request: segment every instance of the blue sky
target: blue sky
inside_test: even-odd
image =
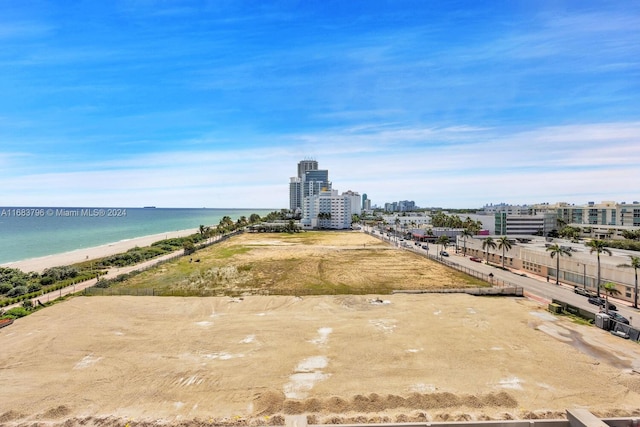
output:
[[[0,206],[126,206],[288,208],[288,183],[300,159],[313,158],[328,172],[336,190],[366,192],[374,204],[413,199],[419,206],[478,207],[488,203],[635,201],[640,195],[640,3],[600,1],[246,1],[233,0],[199,1],[51,1],[7,0],[0,2]]]

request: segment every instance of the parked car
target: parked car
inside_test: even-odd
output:
[[[585,296],[589,297],[593,297],[595,296],[592,291],[590,291],[582,287],[576,286],[574,286],[574,293]]]
[[[440,255],[445,257],[449,257],[449,256],[448,252],[444,251],[442,251],[441,250]]]
[[[592,296],[588,298],[588,302],[592,304],[597,305],[601,307],[605,307],[606,300],[600,297],[594,296]],[[617,310],[617,307],[613,304],[609,302],[608,309],[611,310]]]
[[[470,257],[470,260],[474,262],[478,262],[479,263],[483,261],[479,258],[475,257]]]
[[[625,317],[615,312],[610,312],[609,315],[612,319],[618,322],[626,324],[629,324],[629,320]]]

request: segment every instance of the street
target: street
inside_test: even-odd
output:
[[[553,299],[564,301],[572,305],[595,313],[599,311],[598,307],[589,303],[587,297],[575,293],[572,285],[555,285],[555,278],[549,277],[548,283],[546,278],[527,271],[519,270],[512,270],[506,271],[497,266],[476,262],[470,260],[470,256],[463,256],[461,248],[459,253],[455,253],[455,247],[449,247],[447,251],[450,256],[444,259],[450,262],[485,275],[493,274],[493,280],[506,282],[521,287],[527,292],[550,302]],[[427,256],[435,257],[437,250],[435,243],[429,245],[430,251],[426,251],[412,241],[406,241],[407,245],[403,246],[392,237],[388,237],[378,232],[374,233],[368,232],[373,236],[380,238],[401,249],[409,250]],[[618,313],[630,320],[630,326],[640,329],[640,315],[637,309],[632,308],[628,302],[609,297],[610,302],[616,305]],[[362,231],[375,230],[366,226]],[[604,293],[601,288],[601,294],[604,299]]]

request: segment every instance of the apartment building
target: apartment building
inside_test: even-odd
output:
[[[580,227],[584,237],[607,239],[623,238],[623,230],[637,230],[640,226],[640,204],[636,200],[632,203],[608,201],[598,203],[590,202],[584,205],[577,205],[561,202],[553,204],[546,203],[530,205],[513,206],[504,204],[496,205],[488,205],[483,208],[483,212],[493,212],[495,216],[495,233],[505,235],[541,234],[546,235],[552,230],[559,230],[565,225]]]
[[[303,199],[303,217],[301,221],[301,225],[303,229],[315,229],[319,228],[334,229],[349,229],[351,226],[353,195],[343,194],[339,195],[337,190],[322,190],[317,194],[313,194]],[[359,206],[359,194],[357,203]]]

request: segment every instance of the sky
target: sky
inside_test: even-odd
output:
[[[334,190],[366,193],[374,205],[412,199],[420,207],[477,208],[492,203],[517,204],[602,201],[632,202],[640,199],[640,1],[437,1],[421,0],[191,1],[151,0],[75,1],[3,0],[0,4],[0,206],[200,207],[221,208],[289,208],[289,179],[297,174],[297,162],[312,158],[328,171]]]

